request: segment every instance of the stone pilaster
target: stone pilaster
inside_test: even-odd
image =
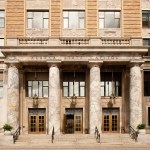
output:
[[[51,134],[53,129],[54,126],[55,135],[56,134],[60,134],[60,76],[59,69],[57,65],[50,65],[49,72],[49,134]]]
[[[101,116],[100,101],[101,97],[100,86],[100,66],[97,64],[91,64],[90,73],[90,91],[89,108],[90,112],[89,113],[89,120],[90,134],[94,134],[95,130],[96,125],[100,132],[101,128]]]
[[[7,106],[7,116],[8,114],[7,122],[12,125],[14,130],[19,127],[19,74],[17,66],[13,64],[14,65],[9,65],[8,72],[8,85]]]
[[[142,123],[142,86],[141,82],[142,84],[141,72],[139,64],[131,64],[130,73],[130,96],[129,94],[130,102],[130,124],[135,130],[137,126],[137,125],[141,123]]]

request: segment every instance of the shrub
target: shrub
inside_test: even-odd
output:
[[[145,124],[140,124],[136,127],[139,129],[145,129]]]
[[[4,130],[7,131],[11,131],[13,127],[11,125],[7,124],[6,123],[3,127]]]

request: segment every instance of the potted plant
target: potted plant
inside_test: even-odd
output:
[[[11,135],[11,131],[13,128],[11,125],[7,124],[6,123],[3,127],[4,131],[4,134],[7,135]]]
[[[137,127],[139,134],[145,134],[146,132],[145,128],[145,124],[141,123],[143,124],[139,124]]]

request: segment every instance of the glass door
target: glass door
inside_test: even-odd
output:
[[[36,134],[45,134],[46,132],[46,120],[45,109],[29,109],[29,133]]]
[[[103,127],[102,125],[103,132],[119,132],[119,108],[115,108],[109,109],[110,108],[107,108],[103,109]]]

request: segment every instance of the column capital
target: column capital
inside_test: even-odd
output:
[[[137,66],[139,67],[146,61],[142,60],[131,60],[129,63],[129,67],[132,67]]]
[[[50,60],[48,61],[47,62],[49,67],[59,67],[61,65],[61,61],[59,60]]]
[[[101,67],[103,63],[103,61],[91,60],[89,60],[89,64],[88,65],[90,68],[95,67]]]

